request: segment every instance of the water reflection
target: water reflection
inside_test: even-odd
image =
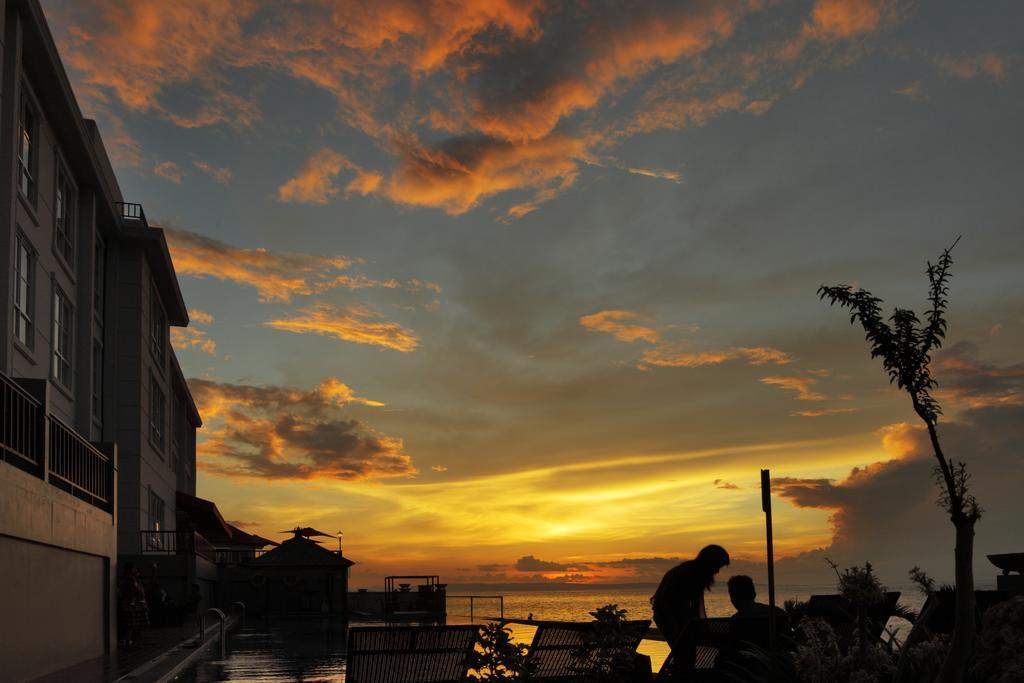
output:
[[[268,682],[284,681],[337,682],[344,680],[344,659],[348,625],[345,621],[317,618],[308,619],[251,621],[244,630],[230,632],[227,660],[218,660],[216,647],[205,654],[198,664],[174,679],[186,683],[208,683],[214,681],[239,681]]]

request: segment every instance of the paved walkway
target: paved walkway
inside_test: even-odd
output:
[[[143,646],[137,649],[127,650],[119,649],[107,655],[86,661],[35,680],[33,683],[64,683],[71,681],[78,683],[108,683],[118,681],[138,683],[159,680],[162,672],[168,671],[194,652],[199,647],[197,626],[193,625],[186,627],[147,627],[143,633]],[[203,640],[204,645],[219,637],[217,620],[209,620]]]

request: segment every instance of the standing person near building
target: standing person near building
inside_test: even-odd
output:
[[[706,617],[704,593],[710,590],[714,582],[715,575],[730,562],[729,553],[720,545],[708,545],[701,550],[695,559],[685,561],[666,572],[657,590],[651,600],[654,620],[659,630],[673,650],[688,620]]]
[[[145,596],[145,590],[135,563],[127,561],[118,587],[119,597],[119,619],[121,628],[124,635],[124,647],[129,649],[140,645],[141,628],[149,624],[148,609]]]

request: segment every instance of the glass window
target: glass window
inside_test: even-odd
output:
[[[164,446],[164,439],[166,432],[166,398],[155,377],[150,376],[150,438],[153,443],[158,449],[162,450]]]
[[[34,314],[34,294],[35,254],[24,235],[18,234],[16,241],[14,269],[14,329],[15,337],[28,348],[33,348]]]
[[[162,305],[158,296],[155,284],[152,285],[151,306],[151,349],[156,359],[162,364],[165,358],[167,331],[167,326],[166,317]]]
[[[149,528],[148,539],[148,549],[169,549],[173,550],[175,547],[165,543],[165,505],[163,499],[154,493],[151,487],[147,487],[148,497]]]
[[[58,383],[66,388],[71,388],[72,384],[73,307],[70,301],[60,288],[54,285],[53,307],[52,366],[53,377]]]
[[[104,299],[105,293],[105,246],[101,237],[97,233],[96,238],[94,254],[94,269],[93,273],[94,283],[93,297],[94,311],[102,325]]]
[[[151,529],[158,532],[164,530],[165,505],[163,500],[149,488],[149,504],[150,526]]]
[[[58,168],[55,203],[55,248],[63,257],[67,265],[74,270],[75,242],[76,233],[75,224],[76,193],[64,166],[58,162]]]
[[[36,183],[36,165],[38,141],[38,118],[27,97],[23,96],[19,125],[18,160],[18,186],[20,193],[33,202],[35,201]]]
[[[92,352],[92,394],[91,401],[93,417],[98,421],[102,421],[103,368],[103,346],[98,340],[94,340]]]

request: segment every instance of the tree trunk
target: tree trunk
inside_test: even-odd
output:
[[[937,679],[937,683],[959,683],[964,680],[967,665],[973,650],[976,628],[975,602],[973,572],[974,519],[961,515],[953,520],[956,531],[955,564],[955,624],[948,651]]]

